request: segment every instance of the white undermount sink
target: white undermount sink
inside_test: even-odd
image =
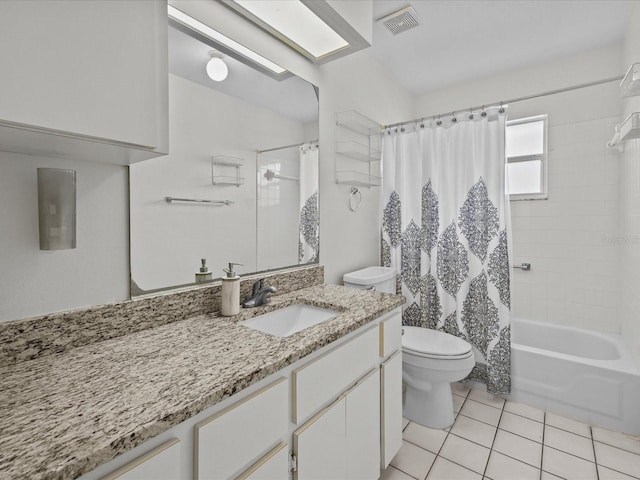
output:
[[[239,324],[262,332],[281,337],[286,337],[307,328],[335,317],[339,313],[335,310],[304,304],[295,304],[284,308],[277,310],[243,321],[239,322]]]

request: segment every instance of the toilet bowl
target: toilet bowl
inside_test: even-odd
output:
[[[406,397],[403,412],[405,418],[431,428],[446,428],[454,423],[452,395],[450,384],[466,377],[474,367],[475,363],[471,345],[462,339],[440,331],[420,327],[404,326],[402,340],[402,376],[406,386]]]

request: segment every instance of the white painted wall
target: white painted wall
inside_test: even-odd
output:
[[[612,137],[613,125],[619,122],[621,104],[616,82],[511,104],[508,117],[512,119],[547,113],[549,117],[549,200],[511,201],[513,232],[513,263],[529,262],[533,266],[531,272],[513,271],[512,308],[516,316],[606,331],[619,332],[619,249],[615,244],[617,225],[619,159],[616,152],[605,148],[605,143]],[[536,67],[509,72],[429,94],[419,98],[417,116],[428,115],[552,90],[621,75],[621,44],[612,46]]]
[[[200,259],[205,257],[214,279],[223,276],[222,268],[230,261],[244,264],[236,269],[238,273],[256,271],[256,151],[275,146],[302,143],[304,139],[304,126],[272,112],[174,75],[170,75],[170,155],[131,166],[131,256],[132,278],[142,290],[148,290],[193,282],[200,265]],[[241,174],[245,180],[243,185],[211,185],[211,158],[217,155],[225,155],[244,159]],[[164,196],[201,199],[230,200],[236,203],[231,206],[218,206],[184,203],[166,204]],[[285,234],[285,225],[292,223],[290,217],[283,215],[273,219],[271,227]],[[235,175],[235,168],[215,166],[215,174]],[[297,259],[297,234],[291,234],[293,244],[292,255]],[[297,198],[294,203],[297,211]]]
[[[334,113],[348,110],[355,110],[381,124],[386,124],[411,118],[413,114],[412,96],[399,85],[393,76],[380,65],[370,51],[364,50],[321,67],[320,94],[320,261],[325,267],[325,280],[330,283],[341,283],[343,274],[372,265],[379,265],[380,222],[379,217],[380,187],[360,188],[362,199],[360,210],[353,212],[348,209],[348,197],[351,187],[347,185],[336,185],[334,174],[334,140],[335,128]]]
[[[624,152],[621,163],[620,188],[620,234],[619,239],[621,251],[621,271],[620,308],[623,337],[626,339],[638,366],[640,367],[640,297],[638,293],[640,289],[640,139],[634,139],[624,142]],[[624,69],[633,63],[640,62],[640,5],[636,5],[630,18],[624,45]],[[633,97],[624,100],[624,119],[629,113],[640,111],[640,97]]]
[[[22,318],[125,299],[128,294],[127,280],[128,276],[128,188],[126,168],[91,162],[80,162],[0,152],[0,321]],[[39,245],[37,186],[37,167],[76,169],[77,193],[77,249],[53,251],[40,251]]]

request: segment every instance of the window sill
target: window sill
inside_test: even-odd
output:
[[[510,202],[511,201],[516,201],[539,200],[548,200],[548,194],[546,193],[541,193],[539,194],[516,194],[510,195],[508,194]]]

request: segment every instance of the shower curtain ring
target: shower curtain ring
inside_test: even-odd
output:
[[[501,114],[505,112],[504,108],[503,107],[503,102],[500,102],[500,106],[499,113]]]
[[[484,104],[482,107],[481,117],[486,117],[487,113],[486,112]]]
[[[451,118],[452,123],[456,123],[457,121],[457,119],[455,115],[455,111],[453,112],[452,113],[452,120]]]
[[[470,111],[468,118],[469,120],[473,120],[474,118],[473,110],[471,108]]]
[[[442,124],[442,122],[440,118],[440,115],[438,115],[436,123],[437,126],[441,126]]]

